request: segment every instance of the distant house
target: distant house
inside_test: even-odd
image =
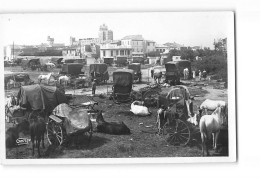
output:
[[[201,49],[201,47],[199,46],[194,46],[190,48],[194,51]]]
[[[156,43],[153,41],[149,40],[145,40],[144,44],[145,42],[145,51],[144,49],[145,53],[147,53],[151,52],[156,51]]]
[[[75,57],[79,58],[80,57],[79,50],[77,47],[67,47],[63,49],[62,50],[62,55],[66,57]]]
[[[133,55],[140,56],[144,56],[145,50],[145,46],[144,37],[143,39],[142,35],[128,35],[130,36],[125,36],[121,41],[121,45],[131,48],[132,48],[133,54]]]
[[[149,64],[156,64],[156,62],[161,58],[159,57],[147,57],[149,61]]]
[[[184,45],[179,44],[175,42],[172,43],[168,42],[164,44],[162,45],[164,45],[168,47],[169,47],[170,50],[176,49],[177,50],[181,50],[182,47],[184,47]]]
[[[100,48],[100,57],[106,64],[106,61],[110,63],[117,59],[117,57],[125,57],[130,58],[132,57],[133,49],[129,46],[121,45],[111,44],[107,44],[105,45],[101,45]]]
[[[177,61],[181,60],[181,56],[172,56],[172,61]]]
[[[170,48],[168,46],[159,44],[156,44],[155,48],[157,52],[163,53],[169,50]]]
[[[20,55],[22,52],[23,46],[21,45],[7,45],[9,46],[5,46],[4,50],[5,58],[6,60],[10,60],[16,58],[16,56]]]

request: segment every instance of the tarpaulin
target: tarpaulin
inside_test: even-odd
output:
[[[132,85],[134,77],[134,71],[130,69],[123,69],[121,70],[116,70],[113,74],[113,79],[114,85],[125,86],[127,86]]]
[[[52,86],[45,86],[37,84],[35,85],[23,86],[21,87],[19,92],[18,93],[18,100],[20,105],[25,107],[29,107],[33,110],[45,110],[49,112],[53,110],[56,106],[62,103],[67,103],[67,99],[64,93],[57,89],[56,87]]]
[[[70,108],[70,106],[66,104],[60,104],[53,110],[53,114],[60,117],[64,118],[64,125],[67,134],[72,134],[81,130],[84,130],[90,127],[90,116],[87,109],[79,109],[81,108],[74,109]]]
[[[98,75],[102,76],[102,80],[108,80],[109,78],[108,70],[106,69],[108,69],[107,64],[103,63],[99,63],[101,64],[92,64],[90,65],[90,69],[89,73],[92,74],[94,74],[94,72]]]

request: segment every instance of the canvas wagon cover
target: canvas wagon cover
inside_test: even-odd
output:
[[[51,86],[45,86],[37,84],[35,85],[23,86],[21,87],[19,92],[18,93],[18,98],[20,106],[29,107],[33,110],[41,110],[41,109],[45,110],[49,112],[53,110],[56,106],[62,103],[67,103],[67,99],[64,93],[59,90],[55,87]]]
[[[95,72],[96,73],[104,75],[104,80],[108,80],[109,78],[109,76],[107,68],[108,68],[107,65],[108,64],[102,63],[98,64],[91,64],[90,67],[90,72],[89,70],[90,74],[91,74]]]
[[[69,74],[72,75],[76,75],[76,76],[80,74],[83,74],[82,69],[84,65],[83,64],[75,63],[66,63],[64,64],[63,64],[61,73]]]
[[[141,64],[139,63],[133,63],[128,65],[128,69],[131,69],[135,71],[136,72],[140,72],[141,70]]]
[[[176,63],[173,63],[169,62],[165,64],[166,72],[173,72],[177,70],[177,68]]]
[[[57,116],[64,118],[65,118],[64,124],[67,134],[72,134],[83,129],[87,128],[89,125],[89,119],[90,117],[87,109],[83,109],[77,108],[79,109],[72,109],[68,104],[62,103],[64,104],[59,104],[53,111],[52,113]]]
[[[113,79],[114,85],[127,86],[132,85],[134,77],[134,71],[130,69],[123,69],[121,70],[117,70],[114,72],[113,73]]]

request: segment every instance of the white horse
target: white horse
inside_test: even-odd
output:
[[[65,83],[64,84],[65,86],[69,85],[67,84],[70,83],[71,77],[64,75],[65,76],[61,76],[58,78],[59,84]]]
[[[201,117],[199,125],[200,129],[201,136],[202,142],[202,154],[204,157],[204,153],[205,149],[208,157],[209,155],[209,154],[207,146],[207,142],[210,138],[211,140],[211,134],[213,134],[213,149],[216,150],[217,148],[217,144],[218,138],[220,131],[221,125],[223,124],[223,120],[222,111],[221,113],[222,107],[220,106],[218,106],[216,110],[210,115],[205,115]]]
[[[216,110],[218,106],[222,107],[223,108],[222,113],[223,111],[224,121],[225,119],[224,123],[227,123],[227,119],[228,115],[227,114],[228,110],[227,107],[227,103],[225,101],[217,100],[206,99],[199,107],[199,110],[201,117],[202,115],[203,110],[207,116],[208,112],[208,110],[212,111]]]
[[[50,73],[46,75],[39,75],[38,78],[38,83],[40,84],[42,80],[46,81],[47,84],[49,84],[49,81],[51,77],[53,74],[54,73]]]

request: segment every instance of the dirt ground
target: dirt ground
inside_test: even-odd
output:
[[[152,114],[151,116],[143,117],[133,115],[130,111],[130,104],[125,104],[117,105],[107,98],[104,99],[98,96],[94,97],[91,97],[91,99],[99,102],[98,108],[104,110],[104,119],[109,122],[112,121],[123,121],[131,130],[131,135],[111,135],[94,132],[90,143],[86,142],[86,138],[84,136],[80,136],[80,145],[76,146],[72,145],[55,147],[48,144],[46,136],[45,137],[45,149],[40,149],[43,155],[42,158],[118,158],[141,157],[196,157],[201,156],[201,144],[200,135],[197,127],[191,127],[192,132],[191,139],[188,145],[184,147],[174,146],[170,145],[166,142],[164,137],[156,134],[156,108],[151,108]],[[194,105],[194,111],[198,110],[196,106],[202,103],[206,99],[218,99],[227,101],[227,89],[221,88],[223,83],[215,81],[182,81],[189,88],[191,95],[195,96]],[[32,151],[31,142],[29,145],[25,145],[8,149],[6,152],[6,158],[13,159],[23,159],[38,158],[37,155],[32,156]],[[217,152],[210,150],[210,154],[214,156],[228,156],[228,130],[222,130],[220,134],[219,144]],[[73,90],[71,89],[66,89],[66,93],[73,94],[74,98],[74,104],[85,102],[90,98],[86,95],[90,94],[90,88]],[[152,79],[148,77],[149,70],[144,68],[142,71],[143,73],[143,83],[139,84],[134,84],[134,90],[137,90],[152,82]],[[101,85],[97,87],[97,94],[105,94],[111,90],[111,84],[107,85]],[[27,72],[33,80],[37,79],[39,74],[35,72]],[[5,68],[6,73],[11,73],[20,69],[13,69]],[[30,138],[28,133],[22,133],[20,137]],[[13,125],[9,123],[6,123],[6,130]],[[5,92],[15,92],[19,89],[13,89]],[[109,70],[111,75],[113,70]]]

